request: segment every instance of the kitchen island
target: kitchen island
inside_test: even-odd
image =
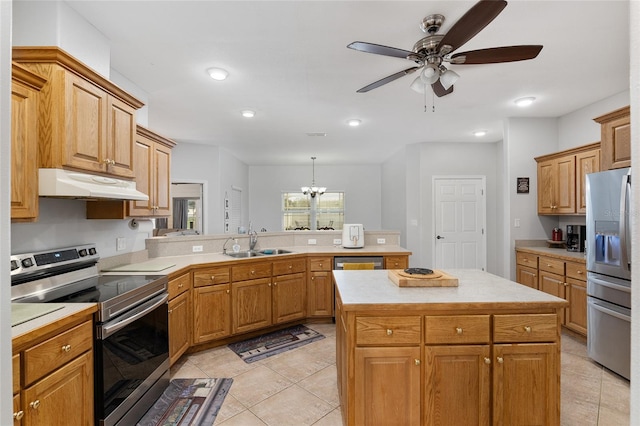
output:
[[[444,272],[459,279],[458,287],[397,287],[384,271],[334,271],[336,286],[336,323],[338,384],[344,423],[348,425],[384,425],[393,424],[416,425],[516,425],[529,424],[560,425],[560,312],[568,303],[564,300],[482,271],[474,270],[448,270]]]

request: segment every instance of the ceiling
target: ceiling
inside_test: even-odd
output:
[[[476,1],[67,1],[111,42],[111,67],[148,93],[148,127],[176,141],[221,146],[247,165],[275,165],[308,164],[315,155],[317,164],[380,164],[407,144],[431,142],[479,142],[472,132],[480,128],[488,131],[482,142],[501,141],[504,117],[557,117],[629,89],[629,1],[536,1],[512,0],[500,15],[457,52],[492,47],[535,43],[545,46],[536,59],[513,63],[449,66],[461,76],[452,94],[441,98],[415,93],[409,86],[417,74],[409,75],[367,93],[356,93],[357,89],[415,64],[408,60],[359,52],[345,47],[352,41],[364,41],[409,50],[424,34],[418,29],[423,16],[440,12],[446,19],[440,31],[443,35]],[[215,66],[229,70],[229,78],[222,82],[211,80],[205,69]],[[517,108],[512,101],[522,96],[536,96],[536,103],[527,109]],[[241,117],[243,108],[257,111],[253,120]],[[352,117],[363,122],[357,129],[346,125]],[[326,132],[326,136],[310,136],[306,134]]]

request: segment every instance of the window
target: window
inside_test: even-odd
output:
[[[283,192],[282,198],[283,226],[283,230],[341,230],[344,222],[344,192],[327,192],[313,198],[300,192]]]

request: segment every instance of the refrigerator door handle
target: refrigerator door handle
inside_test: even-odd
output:
[[[628,233],[629,227],[627,209],[629,205],[630,197],[630,175],[630,171],[622,178],[620,202],[620,237],[621,239],[620,244],[622,251],[622,264],[630,271],[631,267],[630,256],[631,250],[630,245],[631,241],[628,237]]]
[[[631,320],[630,317],[624,314],[610,309],[592,300],[589,304],[591,307],[605,314],[607,314],[630,323]]]
[[[631,293],[631,288],[629,287],[617,284],[604,280],[591,276],[588,277],[588,282],[591,282],[598,285],[620,291],[626,293]]]

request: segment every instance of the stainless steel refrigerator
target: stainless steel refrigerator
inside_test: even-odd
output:
[[[629,219],[631,176],[631,168],[619,169],[589,174],[586,181],[587,201],[586,226],[587,278],[587,348],[589,357],[605,367],[626,378],[630,378],[631,303],[631,223]]]

